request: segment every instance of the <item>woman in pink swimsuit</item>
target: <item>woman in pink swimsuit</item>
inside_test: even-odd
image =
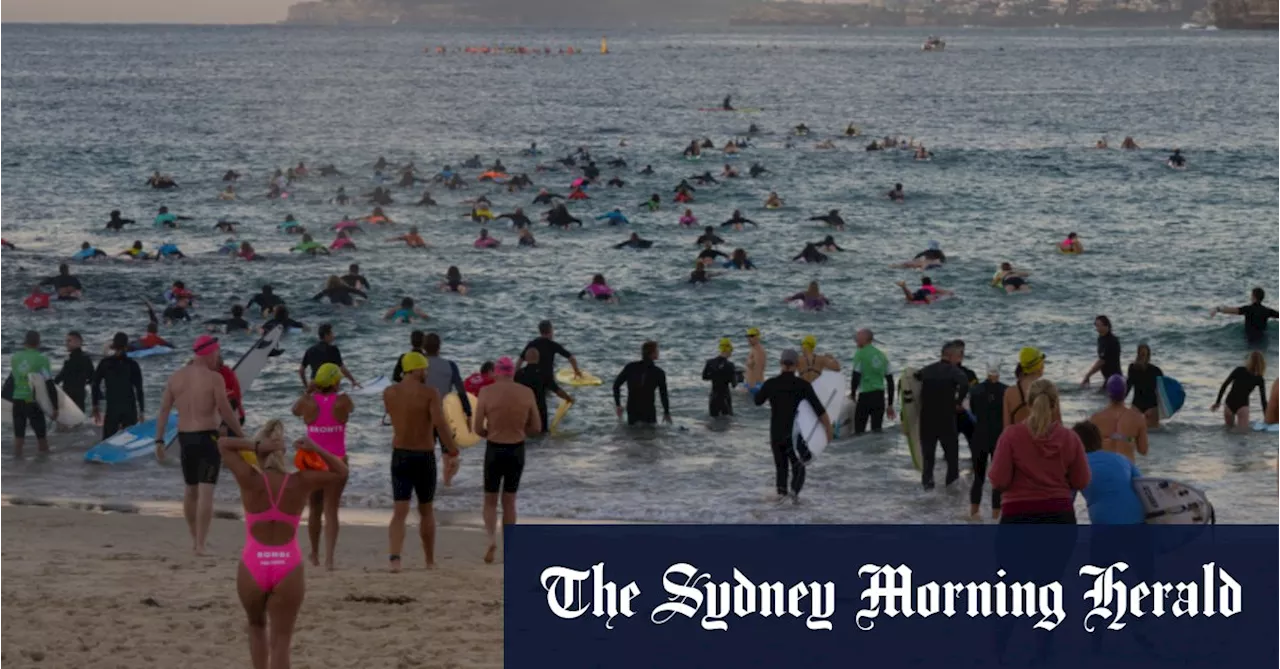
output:
[[[307,427],[307,437],[323,450],[346,463],[347,459],[345,443],[345,426],[355,406],[349,396],[339,392],[342,375],[341,369],[333,363],[325,363],[318,368],[314,379],[292,408],[293,415],[302,418]],[[338,512],[342,494],[348,477],[342,476],[310,493],[309,505],[308,534],[310,542],[310,562],[317,567],[320,563],[319,542],[322,526],[325,534],[325,569],[334,570],[334,558],[339,529]]]
[[[237,576],[237,591],[248,620],[251,665],[256,669],[288,666],[292,634],[305,592],[304,572],[296,532],[308,495],[312,490],[347,476],[347,465],[306,438],[294,442],[295,449],[317,453],[326,463],[329,471],[309,471],[287,472],[283,423],[273,418],[260,430],[253,440],[230,437],[219,438],[218,446],[223,462],[239,484],[245,513],[246,537]],[[261,468],[248,464],[239,454],[256,452]]]

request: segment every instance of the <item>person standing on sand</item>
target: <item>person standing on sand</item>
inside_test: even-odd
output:
[[[292,412],[306,423],[308,438],[323,450],[344,462],[348,462],[345,445],[346,425],[355,405],[347,394],[339,392],[342,376],[341,370],[331,362],[322,365],[306,391],[293,405]],[[347,479],[344,475],[314,490],[309,499],[308,535],[310,543],[310,563],[319,566],[319,540],[323,528],[325,551],[325,568],[330,571],[334,570],[335,550],[340,526],[338,512]]]
[[[747,329],[746,333],[749,349],[744,371],[744,382],[748,391],[753,395],[759,391],[765,379],[766,352],[760,341],[760,331],[756,328],[752,327]]]
[[[237,417],[228,400],[224,381],[216,370],[220,346],[217,338],[202,334],[193,344],[194,360],[171,375],[164,389],[156,426],[155,453],[158,461],[164,462],[167,444],[164,436],[171,409],[178,411],[178,436],[182,472],[185,484],[183,510],[193,542],[195,555],[203,555],[213,510],[213,495],[222,464],[217,442],[219,425],[224,423],[235,436],[243,438],[244,433]]]
[[[456,456],[458,452],[443,410],[440,394],[425,382],[429,361],[422,354],[411,352],[401,356],[402,380],[383,390],[384,407],[393,427],[391,469],[394,509],[389,528],[390,570],[397,574],[401,568],[401,556],[405,535],[405,524],[409,511],[409,502],[416,494],[420,519],[419,533],[423,545],[426,567],[434,570],[435,521],[433,507],[437,476],[434,446],[437,435],[445,452]]]
[[[473,418],[473,432],[486,440],[483,489],[484,489],[483,518],[489,542],[483,561],[490,564],[495,560],[496,542],[497,510],[500,492],[504,526],[515,524],[517,519],[516,496],[525,464],[525,438],[541,433],[542,425],[533,391],[527,387],[514,382],[515,365],[511,358],[503,356],[495,363],[493,382],[480,390]]]
[[[1139,411],[1124,404],[1128,389],[1124,376],[1117,374],[1107,378],[1105,389],[1110,401],[1106,408],[1092,415],[1089,421],[1096,426],[1103,437],[1103,450],[1120,454],[1135,463],[1136,454],[1146,455],[1148,451],[1148,433],[1146,417]]]
[[[807,401],[822,422],[828,440],[832,439],[833,427],[824,407],[810,384],[797,376],[796,371],[799,356],[793,349],[785,349],[780,356],[780,374],[765,381],[755,394],[754,401],[758,407],[769,401],[771,407],[770,430],[770,440],[775,466],[775,480],[778,503],[789,498],[796,504],[800,503],[798,497],[805,481],[805,466],[812,456],[806,444],[793,442],[794,421],[800,401]],[[790,470],[790,484],[788,487],[788,470]]]
[[[287,472],[283,423],[273,418],[252,439],[226,437],[218,441],[219,457],[225,462],[240,488],[247,533],[237,573],[237,593],[247,618],[251,664],[254,669],[289,668],[292,635],[305,592],[304,568],[296,533],[309,493],[348,475],[346,464],[304,437],[293,444],[297,450],[312,453],[324,460],[329,471],[309,470]],[[255,468],[239,456],[248,452],[254,453],[260,465]]]

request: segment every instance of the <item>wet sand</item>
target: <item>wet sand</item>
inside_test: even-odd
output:
[[[241,520],[215,518],[210,535],[211,557],[193,557],[185,523],[181,518],[43,507],[5,506],[0,514],[3,532],[3,650],[0,659],[6,667],[241,669],[250,665],[242,611],[235,592],[235,575],[245,532]],[[409,527],[402,574],[387,573],[386,526],[344,525],[339,541],[337,572],[307,567],[307,592],[294,637],[293,666],[297,669],[328,667],[501,667],[503,660],[503,567],[482,563],[484,533],[464,527],[440,527],[437,536],[437,569],[425,571],[415,526]],[[309,551],[304,534],[300,535],[304,555]]]

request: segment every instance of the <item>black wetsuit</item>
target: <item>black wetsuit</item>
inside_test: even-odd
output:
[[[583,221],[570,215],[566,209],[562,207],[558,207],[548,212],[547,221],[550,226],[567,227],[576,222],[580,227]]]
[[[94,372],[94,366],[89,356],[81,349],[77,348],[69,352],[68,356],[61,369],[55,377],[54,382],[62,387],[67,396],[83,411],[86,406],[85,402],[87,393],[86,387],[91,383]]]
[[[538,412],[542,420],[542,434],[549,432],[547,396],[549,388],[544,377],[541,363],[534,365],[527,365],[515,373],[514,381],[529,388],[533,392]]]
[[[645,165],[647,166],[637,174],[644,175],[651,175],[655,173],[650,165]]]
[[[651,360],[639,360],[627,364],[616,377],[613,386],[613,394],[616,406],[621,407],[621,389],[624,383],[627,387],[626,413],[629,425],[658,423],[654,403],[655,391],[660,399],[665,417],[670,414],[665,372]]]
[[[820,252],[814,244],[806,244],[801,253],[791,259],[792,261],[803,260],[807,263],[823,263],[828,260],[828,256]]]
[[[1107,334],[1098,336],[1097,349],[1098,358],[1104,362],[1100,369],[1104,382],[1113,375],[1120,374],[1122,370],[1120,361],[1121,355],[1121,347],[1119,339],[1110,330]]]
[[[245,319],[233,317],[225,319],[211,319],[204,322],[205,325],[212,325],[222,327],[225,333],[231,333],[241,331],[245,331],[249,329],[250,325]]]
[[[104,441],[116,433],[137,423],[139,414],[145,413],[142,374],[137,362],[128,358],[123,352],[114,356],[105,358],[99,362],[91,381],[93,409],[97,409],[105,396],[106,405],[103,420],[102,438]]]
[[[403,379],[403,372],[402,363],[405,353],[398,357],[391,376],[392,381],[397,383]],[[424,350],[420,348],[414,348],[409,352],[417,352],[425,357],[426,355]]]
[[[969,397],[971,410],[977,419],[972,438],[969,442],[973,467],[973,481],[970,492],[970,504],[975,505],[980,504],[989,461],[993,457],[996,444],[1003,430],[1003,397],[1008,388],[1005,384],[988,380],[984,380],[971,388]],[[991,499],[992,509],[999,509],[1001,505],[1001,492],[993,488]]]
[[[800,401],[807,401],[820,418],[825,413],[825,409],[813,389],[811,384],[789,371],[785,371],[776,376],[765,380],[754,396],[754,402],[758,407],[769,401],[771,406],[770,429],[770,440],[775,466],[776,491],[780,495],[785,495],[790,491],[795,494],[799,493],[805,481],[805,463],[813,457],[805,443],[794,444],[792,435],[795,417]],[[791,473],[790,490],[787,481],[789,468]]]
[[[415,204],[418,206],[436,206],[438,203],[428,194],[424,194],[420,200]]]
[[[941,250],[935,249],[928,249],[916,255],[913,259],[919,259],[923,258],[931,261],[931,264],[941,264],[946,262],[945,254]]]
[[[723,356],[717,356],[706,361],[702,375],[703,380],[711,381],[711,391],[709,399],[709,412],[712,417],[733,415],[730,389],[740,382],[742,375],[731,360]]]
[[[320,341],[307,349],[304,354],[301,365],[310,369],[310,378],[314,379],[319,367],[326,363],[333,363],[339,367],[343,366],[342,356],[339,348],[324,341]]]
[[[277,327],[283,327],[287,329],[296,329],[301,330],[305,328],[304,324],[291,318],[287,318],[282,320],[274,317],[263,323],[262,328],[263,332],[268,332]]]
[[[1265,306],[1259,303],[1252,303],[1237,309],[1244,318],[1244,323],[1246,339],[1249,343],[1254,344],[1262,343],[1266,340],[1267,326],[1267,320],[1280,318],[1280,314],[1274,309]]]
[[[53,287],[55,291],[60,293],[61,289],[66,288],[71,288],[78,291],[83,290],[82,286],[77,277],[70,275],[56,275],[45,279],[40,282],[41,286],[49,285]],[[61,299],[61,295],[58,295],[59,299]]]
[[[1259,393],[1262,409],[1265,414],[1267,400],[1266,398],[1265,379],[1260,376],[1253,375],[1245,367],[1236,367],[1220,387],[1215,404],[1221,404],[1224,393],[1230,388],[1225,404],[1226,408],[1234,413],[1247,406],[1249,396],[1256,385]]]
[[[698,175],[691,177],[694,180],[701,185],[712,184],[718,184],[719,182],[709,172],[702,175]]]
[[[354,306],[354,300],[352,295],[367,299],[367,295],[362,291],[343,285],[345,286],[324,289],[311,298],[314,301],[318,301],[324,298],[328,298],[331,304],[339,304],[347,306]]]
[[[831,212],[824,215],[811,217],[807,220],[812,221],[821,221],[835,227],[844,227],[846,224],[842,217],[836,212]]]
[[[969,380],[959,367],[943,360],[926,366],[916,373],[916,378],[922,382],[920,395],[917,399],[919,410],[920,447],[922,459],[922,484],[927,490],[934,487],[933,471],[938,444],[942,445],[947,467],[945,483],[950,486],[959,476],[958,435],[956,415],[957,410],[969,390]]]
[[[607,183],[608,186],[620,188],[626,186],[625,181],[617,177],[612,177]]]
[[[124,219],[117,216],[112,216],[106,224],[106,229],[119,231],[126,225],[131,225],[136,223],[133,219]]]
[[[258,305],[261,311],[265,312],[273,310],[277,307],[284,304],[284,300],[280,298],[273,293],[259,293],[252,296],[246,304],[246,309],[255,305]]]
[[[497,216],[494,220],[508,219],[511,221],[514,228],[519,229],[527,227],[532,225],[532,221],[523,213],[510,213]]]
[[[556,199],[563,199],[563,196],[553,193],[538,193],[533,200],[533,204],[538,205],[542,205],[551,204]]]
[[[641,249],[646,249],[652,247],[654,241],[648,240],[640,239],[629,239],[613,246],[616,249],[630,248]]]
[[[583,173],[586,178],[593,181],[599,177],[600,172],[594,163],[589,163],[588,165],[582,168]]]
[[[186,308],[185,308],[174,305],[168,307],[163,311],[162,316],[165,320],[176,322],[181,321],[188,322],[192,319]]]
[[[1141,365],[1135,363],[1128,366],[1127,386],[1133,393],[1131,406],[1139,411],[1145,412],[1158,406],[1157,378],[1164,375],[1162,370],[1157,366],[1151,364]]]
[[[757,223],[740,215],[736,215],[731,218],[721,223],[719,227],[727,227],[741,225],[745,223],[748,223],[754,226],[758,227]]]
[[[553,339],[540,336],[528,342],[521,352],[521,358],[531,347],[539,352],[539,360],[538,367],[541,372],[545,388],[552,392],[560,390],[555,378],[554,359],[556,355],[568,359],[573,357],[571,352]]]
[[[370,290],[370,285],[366,277],[362,275],[349,273],[340,277],[343,283],[348,287],[353,289],[366,290]]]
[[[725,243],[723,239],[713,233],[705,233],[698,237],[694,244],[700,246],[707,242],[711,242],[713,245],[717,245]]]
[[[698,260],[711,259],[713,260],[718,257],[724,257],[726,258],[731,257],[727,254],[714,248],[704,248],[699,253],[697,257]]]

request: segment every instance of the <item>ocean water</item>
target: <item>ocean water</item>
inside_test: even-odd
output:
[[[711,423],[700,370],[721,336],[733,336],[743,361],[745,327],[759,327],[771,358],[809,334],[847,366],[856,328],[871,327],[897,368],[930,362],[944,340],[963,338],[978,372],[989,357],[1003,361],[1007,378],[1020,346],[1041,346],[1065,392],[1064,415],[1073,421],[1100,407],[1097,395],[1073,389],[1095,356],[1094,314],[1112,317],[1128,363],[1139,340],[1151,343],[1157,364],[1188,387],[1187,407],[1152,438],[1142,470],[1207,489],[1221,522],[1276,522],[1277,439],[1268,434],[1227,435],[1210,407],[1219,382],[1248,354],[1239,318],[1206,316],[1214,304],[1245,304],[1248,288],[1277,289],[1277,71],[1275,34],[1158,31],[955,31],[943,53],[920,53],[924,31],[778,29],[704,33],[651,31],[610,34],[611,56],[595,55],[598,33],[369,29],[4,26],[1,212],[4,236],[21,250],[3,254],[3,351],[7,356],[30,327],[56,347],[69,328],[84,332],[94,352],[118,329],[138,335],[146,324],[142,304],[179,278],[201,294],[199,316],[214,317],[270,281],[304,323],[334,322],[346,363],[361,380],[389,372],[412,328],[379,320],[403,296],[415,296],[466,375],[485,360],[516,353],[546,317],[585,368],[609,380],[651,338],[660,341],[676,426],[636,432],[617,424],[608,387],[581,389],[559,436],[531,444],[520,499],[525,514],[566,518],[725,522],[958,522],[967,507],[966,490],[922,492],[896,424],[880,435],[838,442],[811,468],[801,507],[774,508],[766,413],[738,394],[734,420]],[[461,200],[485,193],[505,212],[533,198],[474,183],[466,192],[431,188],[440,208],[413,208],[420,191],[395,190],[390,217],[420,228],[434,247],[424,253],[381,240],[390,233],[370,230],[349,257],[290,257],[293,239],[274,230],[287,213],[317,230],[370,207],[327,205],[334,190],[369,191],[373,160],[414,161],[425,173],[478,153],[563,194],[572,174],[536,171],[518,152],[532,140],[553,158],[585,145],[598,160],[623,156],[625,189],[598,189],[571,210],[584,219],[620,205],[632,220],[631,228],[537,229],[539,249],[517,249],[512,230],[492,225],[504,248],[479,252]],[[679,229],[675,204],[649,214],[635,204],[723,161],[683,162],[679,153],[692,137],[710,136],[720,145],[753,122],[770,132],[733,163],[762,162],[773,174],[699,189],[693,212],[715,225],[739,207],[760,226],[721,234],[750,253],[760,271],[722,274],[700,289],[686,285],[697,233]],[[95,440],[88,430],[57,437],[53,456],[13,461],[5,426],[2,481],[5,493],[113,499],[177,499],[181,490],[177,468],[148,460],[112,467],[84,465],[80,457]],[[88,299],[35,315],[20,306],[33,279],[48,275],[85,240],[114,254],[136,239],[153,248],[171,239],[193,257],[180,263],[101,262],[76,266]],[[347,505],[389,507],[389,429],[380,425],[380,401],[360,399],[349,436],[353,469]],[[296,366],[312,337],[295,334],[247,397],[251,425],[285,414],[299,389]],[[959,297],[927,308],[905,306],[895,282],[920,275],[888,267],[919,252],[933,238],[952,260],[932,277]],[[307,300],[350,262],[358,262],[374,286],[368,306],[345,310]],[[936,153],[932,162],[915,162],[906,151],[864,152],[865,137],[822,152],[812,146],[853,121],[870,136],[916,137]],[[851,228],[834,236],[845,249],[824,266],[793,265],[788,258],[828,232],[805,218],[838,207]],[[298,161],[336,164],[346,176],[298,182],[287,201],[265,200],[267,176]],[[498,44],[586,48],[581,56],[434,55],[423,47]],[[241,232],[269,261],[238,264],[212,253],[225,238],[211,228],[220,215],[244,222]],[[478,510],[482,453],[472,450],[455,487],[438,494],[439,508]],[[1033,270],[1033,294],[1009,298],[986,284],[998,261]],[[814,279],[834,304],[824,313],[797,313],[782,302]],[[150,410],[182,355],[143,360]],[[574,298],[595,272],[604,272],[622,299],[615,307]],[[468,297],[441,294],[436,285],[448,265],[458,265],[473,288]],[[148,223],[159,205],[196,220],[163,234]],[[1090,252],[1061,257],[1052,246],[1069,231],[1078,231]],[[1137,138],[1142,151],[1092,150],[1101,135]],[[228,167],[244,173],[235,203],[216,199]],[[119,236],[101,230],[111,208],[141,222]],[[173,174],[182,188],[158,193],[142,184],[153,169]],[[757,114],[701,113],[728,93]],[[657,243],[646,252],[612,250],[632,229]],[[1186,171],[1166,169],[1164,159],[1175,145],[1189,157]],[[165,329],[163,335],[186,345],[200,330],[196,325]],[[786,149],[787,129],[802,121],[815,133]],[[895,181],[905,184],[907,202],[891,204],[882,195]],[[760,204],[773,189],[788,207],[768,212]],[[1277,364],[1274,323],[1267,355],[1271,379]],[[234,485],[221,485],[219,501],[235,503]],[[230,339],[224,348],[242,352],[250,341]]]

